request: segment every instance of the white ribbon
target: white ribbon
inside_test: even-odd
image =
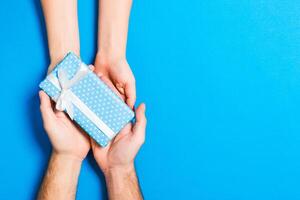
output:
[[[47,76],[47,78],[56,88],[60,90],[60,94],[54,98],[56,102],[56,109],[61,111],[65,111],[70,117],[73,121],[74,113],[73,104],[91,121],[109,138],[112,139],[115,135],[114,131],[109,128],[95,113],[91,110],[72,92],[70,88],[75,84],[81,80],[85,76],[86,76],[89,71],[87,66],[82,63],[79,68],[75,75],[74,75],[72,79],[68,79],[68,75],[66,71],[60,68],[58,70],[58,78],[54,75],[52,73]]]
[[[82,66],[80,66],[78,70],[72,79],[68,79],[68,75],[66,71],[64,69],[60,68],[58,70],[58,80],[61,92],[59,96],[57,97],[56,98],[56,109],[62,111],[66,111],[66,112],[73,121],[74,114],[73,105],[72,103],[71,92],[70,88],[81,79],[88,73],[88,69],[86,67]]]

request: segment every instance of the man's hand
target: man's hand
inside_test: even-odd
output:
[[[90,148],[90,142],[88,136],[79,128],[62,112],[54,110],[49,97],[42,90],[39,93],[41,103],[40,107],[42,115],[44,127],[52,144],[53,149],[51,157],[48,164],[48,168],[43,180],[38,196],[39,200],[75,199],[76,193],[76,189],[82,161],[86,156]]]
[[[53,148],[53,152],[60,155],[64,155],[73,157],[79,160],[83,160],[86,156],[90,148],[89,137],[67,117],[65,113],[58,111],[54,110],[51,102],[49,96],[42,91],[39,92],[41,103],[40,107],[42,115],[44,127],[46,131],[51,142]]]
[[[121,131],[109,145],[104,148],[98,146],[91,138],[91,143],[94,156],[98,164],[104,173],[106,180],[110,199],[142,199],[142,197],[139,186],[134,166],[134,159],[145,139],[146,118],[145,115],[145,105],[141,104],[136,111],[136,123],[133,125],[129,124],[121,130]]]
[[[116,168],[121,169],[128,169],[133,167],[134,163],[134,159],[145,139],[146,118],[145,115],[145,105],[141,104],[136,111],[136,122],[134,125],[130,124],[126,125],[121,131],[113,140],[113,141],[103,148],[98,145],[91,138],[92,149],[96,160],[103,172],[106,173],[110,170],[112,170]]]
[[[95,60],[95,72],[98,76],[102,77],[103,76],[107,77],[117,89],[120,94],[125,96],[125,100],[129,107],[133,108],[136,98],[136,94],[135,79],[128,63],[126,59],[124,58],[109,58],[105,56],[100,53],[98,53]]]

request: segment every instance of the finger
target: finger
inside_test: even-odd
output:
[[[117,83],[116,86],[117,90],[121,93],[119,94],[125,95],[125,91],[124,86],[123,84]]]
[[[45,120],[47,120],[53,118],[54,116],[53,107],[52,109],[51,101],[49,97],[45,92],[41,91],[39,91],[39,95],[41,104],[40,105],[40,109],[42,114],[42,118]]]
[[[94,139],[90,137],[90,143],[93,151],[94,150],[96,150],[94,149],[100,146],[95,142],[95,140]]]
[[[90,138],[90,144],[93,152],[98,151],[96,150],[102,148],[97,144],[93,138]]]
[[[98,65],[95,66],[94,64],[95,67],[94,72],[98,77],[101,77],[103,75],[107,75],[107,73],[105,69],[105,68],[102,67]]]
[[[106,76],[102,76],[101,79],[109,88],[113,90],[113,92],[121,98],[121,99],[125,100],[125,96],[119,93],[119,91],[115,88],[114,84],[110,81],[111,80],[106,77]]]
[[[103,73],[101,72],[97,72],[96,74],[100,79],[103,75]]]
[[[97,72],[96,74],[109,88],[113,90],[113,92],[117,95],[122,99],[123,99],[124,102],[125,100],[124,90],[123,88],[123,93],[122,90],[119,89],[119,85],[117,84],[116,83],[116,88],[114,85],[107,76],[106,76],[101,72]]]
[[[108,151],[109,147],[110,149],[111,143],[113,141],[111,141],[104,147],[100,146],[94,139],[90,137],[90,142],[93,152],[94,152],[98,150],[99,151],[103,151],[101,152],[106,151]]]
[[[95,68],[93,65],[90,65],[88,66],[90,70],[94,72]]]
[[[55,108],[54,111],[55,115],[59,118],[68,118],[67,114],[65,112],[58,110]]]
[[[147,120],[146,121],[145,111],[146,109],[145,104],[142,103],[137,109],[136,112],[136,122],[133,128],[133,136],[136,140],[142,144],[144,142],[145,138],[145,132]]]
[[[136,99],[136,89],[135,82],[133,81],[129,83],[126,83],[125,88],[126,102],[128,106],[132,109],[133,109]]]
[[[130,123],[127,124],[127,125],[123,127],[121,131],[119,132],[115,138],[116,142],[117,141],[130,133],[131,133],[132,128],[132,124]]]

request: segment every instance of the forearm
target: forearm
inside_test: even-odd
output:
[[[39,191],[38,198],[40,200],[50,200],[71,199],[75,199],[76,193],[77,184],[81,166],[81,161],[74,157],[64,155],[60,155],[53,153],[51,156],[48,166],[48,168]]]
[[[129,17],[131,8],[132,0],[101,0],[99,4],[99,17],[98,24],[99,22],[98,29],[98,53],[100,53],[102,57],[109,59],[124,59],[126,56],[126,48],[128,27]]]
[[[117,168],[109,170],[105,172],[105,176],[109,199],[113,200],[126,199],[142,200],[143,198],[140,189],[138,181],[134,167],[129,167],[131,168]]]
[[[127,168],[117,168],[109,170],[105,173],[105,177],[107,188],[109,199],[113,200],[126,199],[132,199],[139,200],[143,199],[139,184],[134,167],[131,167]]]
[[[78,55],[80,51],[79,34],[78,26],[77,7],[77,0],[41,0],[42,5],[46,23],[47,32],[50,57],[51,61],[50,68],[54,67],[57,62],[62,59],[67,52],[72,51]]]

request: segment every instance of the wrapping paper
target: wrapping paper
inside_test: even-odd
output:
[[[71,108],[66,107],[64,111],[71,110],[73,119],[91,137],[101,146],[105,147],[114,136],[128,123],[134,118],[134,112],[125,104],[123,100],[119,97],[94,73],[72,52],[66,55],[65,57],[54,69],[40,84],[40,88],[46,92],[55,102],[62,99],[62,105],[70,103]],[[87,72],[78,80],[69,87],[67,92],[63,92],[62,85],[59,79],[59,72],[64,70],[67,81],[73,79],[81,68]],[[61,95],[64,93],[72,93],[71,98],[70,95]]]

